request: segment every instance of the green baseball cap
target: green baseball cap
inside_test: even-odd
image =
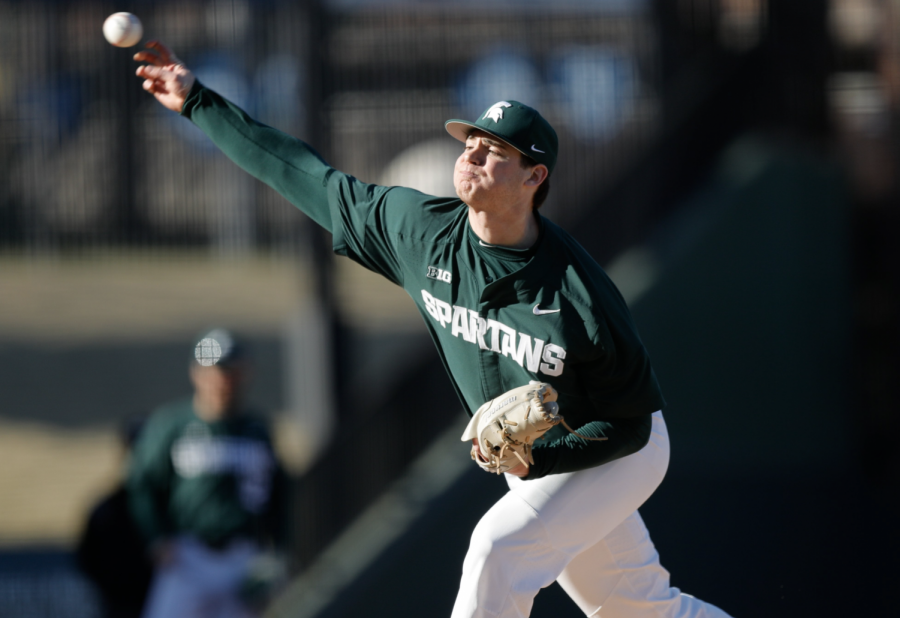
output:
[[[445,122],[445,129],[455,138],[464,143],[473,129],[479,129],[507,143],[523,154],[546,166],[551,174],[555,165],[558,151],[558,138],[554,129],[535,109],[516,101],[501,101],[489,107],[475,123],[454,118]]]

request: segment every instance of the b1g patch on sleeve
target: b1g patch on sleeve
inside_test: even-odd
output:
[[[427,271],[427,277],[433,279],[441,281],[448,283],[452,283],[452,276],[451,272],[440,269],[432,266],[428,266]]]

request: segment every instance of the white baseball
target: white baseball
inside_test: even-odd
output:
[[[109,16],[105,21],[103,25],[103,33],[108,42],[117,47],[130,47],[135,45],[140,41],[143,34],[143,30],[141,22],[135,15],[125,12],[118,12]]]

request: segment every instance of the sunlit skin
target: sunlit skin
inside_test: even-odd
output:
[[[157,41],[151,41],[146,44],[146,49],[137,52],[133,57],[134,61],[149,63],[139,67],[136,71],[137,76],[144,78],[143,89],[150,93],[167,109],[180,113],[183,108],[184,103],[195,81],[195,76],[174,54],[169,48]]]
[[[532,210],[533,194],[548,175],[547,167],[542,164],[529,168],[523,167],[521,161],[522,155],[518,150],[482,131],[475,129],[467,138],[463,152],[457,160],[454,170],[454,183],[458,197],[468,206],[468,216],[471,227],[477,236],[487,244],[522,249],[532,246],[537,241],[539,229]]]
[[[454,170],[454,183],[458,197],[468,206],[468,219],[473,231],[485,244],[522,249],[532,246],[538,240],[539,230],[532,208],[533,196],[539,185],[547,178],[548,170],[542,163],[528,169],[521,165],[521,152],[479,130],[474,130],[466,140],[465,149],[457,160]],[[143,64],[135,73],[144,80],[141,86],[169,110],[180,113],[196,77],[166,46],[157,41],[150,41],[145,48],[134,55],[134,60]],[[213,379],[200,378],[203,387],[198,387],[195,396],[195,407],[199,415],[226,409],[221,402],[228,397],[222,385],[212,386]],[[521,464],[506,473],[521,477],[528,476],[528,467]]]

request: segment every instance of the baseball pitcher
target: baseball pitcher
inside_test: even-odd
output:
[[[449,120],[445,128],[463,147],[452,173],[458,198],[433,197],[408,188],[369,185],[331,167],[306,143],[259,123],[201,83],[165,46],[155,42],[136,55],[144,88],[165,106],[197,124],[236,164],[274,188],[333,235],[333,249],[404,288],[419,309],[463,405],[473,418],[462,439],[472,442],[472,458],[490,473],[503,473],[510,490],[483,517],[472,534],[452,618],[528,616],[537,591],[557,580],[588,617],[726,617],[725,612],[672,588],[637,510],[662,481],[669,461],[669,440],[661,410],[665,403],[649,360],[623,299],[604,272],[570,235],[539,214],[557,160],[558,144],[555,129],[533,108],[512,100],[494,103],[474,121]]]

